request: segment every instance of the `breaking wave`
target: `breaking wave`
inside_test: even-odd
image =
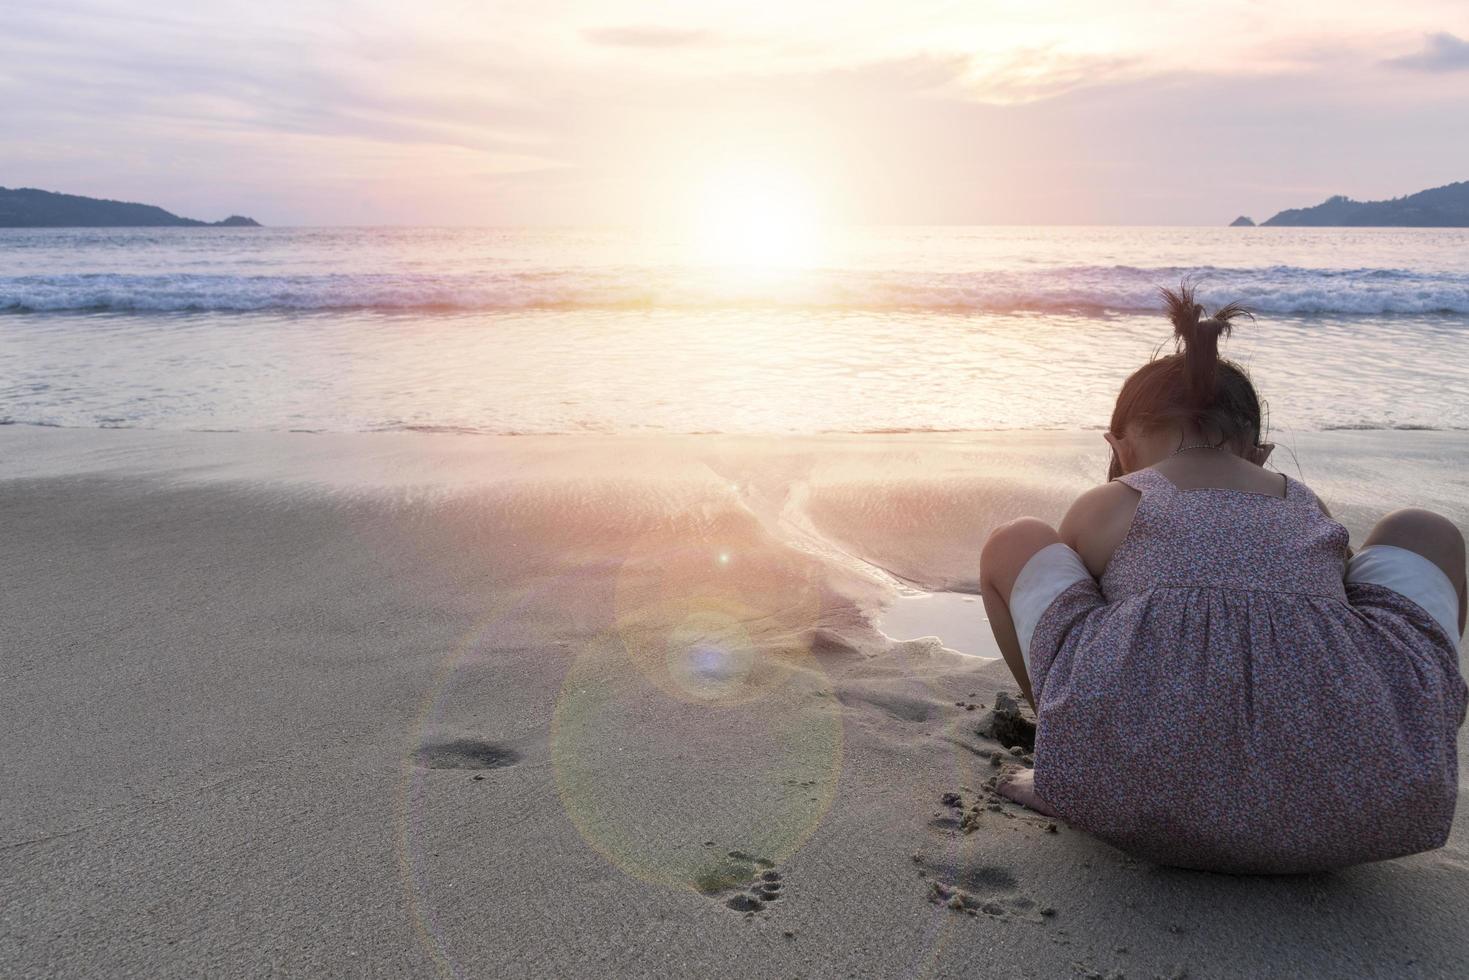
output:
[[[0,276],[0,311],[16,313],[77,311],[154,312],[344,311],[503,312],[524,310],[711,309],[729,308],[940,313],[1065,313],[1093,316],[1157,311],[1157,286],[1175,283],[1186,274],[1201,276],[1209,298],[1240,301],[1258,313],[1284,315],[1420,315],[1469,313],[1469,276],[1390,269],[1318,269],[1283,266],[1244,269],[1180,267],[1078,266],[1043,270],[960,273],[875,272],[868,270],[814,270],[766,276],[731,276],[704,269],[609,268],[446,274],[408,273],[339,273],[312,275],[94,274]]]

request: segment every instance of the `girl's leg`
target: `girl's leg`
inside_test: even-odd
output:
[[[1037,519],[1025,517],[1012,521],[996,529],[986,541],[981,554],[980,582],[983,602],[998,646],[1020,689],[1034,710],[1035,701],[1009,604],[1016,580],[1030,558],[1043,548],[1060,541],[1058,534],[1051,526]]]
[[[982,598],[998,645],[1023,694],[1034,709],[1036,704],[1010,607],[1010,600],[1017,579],[1031,557],[1047,546],[1060,542],[1059,535],[1051,526],[1035,518],[1020,518],[999,527],[991,534],[982,551],[980,577]],[[1032,770],[1007,771],[997,786],[997,792],[1016,802],[1045,815],[1056,817],[1056,813],[1035,791]]]
[[[1364,542],[1363,548],[1373,545],[1389,545],[1415,552],[1438,566],[1448,577],[1458,595],[1458,629],[1461,637],[1466,627],[1466,559],[1465,538],[1451,521],[1433,512],[1419,509],[1405,509],[1393,512],[1376,524]]]

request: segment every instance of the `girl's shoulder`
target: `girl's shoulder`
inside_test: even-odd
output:
[[[1335,520],[1333,515],[1322,498],[1310,487],[1304,483],[1286,475],[1285,477],[1290,492],[1296,494],[1302,501],[1312,503],[1327,518]]]
[[[1113,554],[1127,535],[1141,499],[1139,491],[1118,479],[1092,488],[1080,495],[1068,510],[1060,525],[1059,534],[1062,540],[1080,555],[1089,572],[1100,579]]]

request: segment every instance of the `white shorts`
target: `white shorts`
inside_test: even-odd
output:
[[[1356,553],[1347,564],[1345,582],[1352,584],[1370,584],[1384,587],[1409,599],[1427,611],[1443,628],[1446,635],[1456,643],[1460,637],[1458,622],[1459,597],[1449,577],[1434,563],[1416,552],[1391,545],[1371,545]]]
[[[1423,608],[1440,624],[1451,639],[1458,640],[1458,595],[1450,579],[1437,565],[1413,551],[1389,545],[1371,545],[1356,553],[1346,565],[1345,582],[1378,585],[1402,595]],[[1029,646],[1035,629],[1042,615],[1058,596],[1077,583],[1092,578],[1078,554],[1067,545],[1058,542],[1041,549],[1030,558],[1017,577],[1010,599],[1009,607],[1027,670],[1030,670]]]
[[[1042,615],[1060,594],[1079,582],[1093,578],[1080,557],[1070,546],[1057,542],[1042,548],[1029,559],[1017,577],[1010,596],[1009,607],[1028,674],[1030,670],[1029,646],[1035,629]]]

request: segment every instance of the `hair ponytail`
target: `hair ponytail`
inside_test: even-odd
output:
[[[1218,352],[1220,337],[1231,335],[1233,318],[1243,315],[1253,320],[1253,315],[1239,303],[1232,303],[1216,311],[1212,317],[1205,317],[1204,307],[1196,302],[1194,286],[1186,279],[1181,282],[1177,292],[1166,288],[1160,289],[1170,319],[1174,327],[1176,350],[1183,357],[1188,390],[1187,403],[1201,416],[1216,402],[1220,361]]]

